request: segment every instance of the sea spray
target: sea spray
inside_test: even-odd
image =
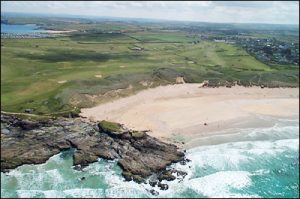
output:
[[[160,190],[157,186],[153,188],[148,184],[138,184],[134,182],[125,182],[121,174],[121,170],[116,161],[109,161],[101,159],[95,163],[91,164],[82,171],[72,169],[72,151],[67,151],[52,157],[44,164],[36,165],[24,165],[7,173],[1,173],[1,194],[2,198],[9,197],[88,197],[92,198],[101,197],[195,197],[287,197],[299,198],[299,126],[298,121],[277,120],[273,127],[263,128],[241,129],[237,132],[223,136],[213,139],[220,139],[218,142],[223,144],[200,146],[187,151],[187,158],[193,160],[185,165],[174,164],[169,167],[187,171],[187,175],[184,179],[168,182],[162,181],[170,186],[168,190]],[[152,189],[158,192],[159,196],[154,196],[148,191]]]

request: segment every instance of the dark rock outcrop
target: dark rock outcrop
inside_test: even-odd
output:
[[[160,174],[158,179],[163,180],[174,180],[175,178],[171,172],[164,172],[167,166],[173,163],[184,161],[184,153],[178,151],[175,145],[164,143],[142,131],[134,131],[127,129],[120,124],[103,121],[97,124],[88,121],[84,121],[80,118],[72,119],[62,118],[42,123],[25,120],[12,116],[1,114],[1,171],[6,171],[17,167],[24,164],[36,164],[43,163],[49,159],[53,155],[60,153],[60,151],[72,148],[76,149],[73,156],[75,169],[81,169],[89,164],[98,160],[98,158],[111,159],[109,160],[118,159],[118,164],[123,170],[123,175],[126,181],[133,180],[139,183],[145,182],[145,179],[153,174]],[[162,189],[166,189],[166,186],[159,184]]]
[[[172,175],[172,171],[164,171],[158,176],[158,180],[160,181],[164,180],[171,181],[176,179],[176,177]]]
[[[159,186],[161,190],[167,190],[168,189],[168,185],[167,184],[163,184],[159,182],[158,184],[158,188]]]
[[[160,194],[156,191],[152,189],[152,190],[149,191],[152,195],[157,196]]]

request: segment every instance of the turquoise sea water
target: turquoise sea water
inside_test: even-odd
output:
[[[45,32],[45,30],[41,29],[36,25],[34,24],[18,25],[2,24],[1,22],[1,33],[17,33],[21,34],[30,33],[41,32]]]
[[[299,120],[276,120],[273,127],[263,128],[241,129],[239,131],[221,138],[224,142],[220,144],[200,146],[187,151],[187,157],[192,160],[186,165],[175,164],[171,166],[185,171],[189,174],[182,180],[168,182],[169,190],[162,191],[155,187],[154,189],[159,192],[158,196],[151,195],[147,190],[153,189],[150,185],[125,182],[121,175],[121,169],[117,166],[116,161],[108,161],[101,159],[97,162],[90,165],[82,171],[72,170],[72,151],[65,152],[52,157],[45,164],[35,165],[24,165],[7,173],[1,173],[1,197],[8,197],[128,197],[183,197],[187,198],[206,197],[271,197],[283,198],[288,197],[299,198]],[[235,140],[235,142],[228,142],[228,140]],[[233,138],[239,137],[241,141]],[[83,176],[86,180],[80,180]]]

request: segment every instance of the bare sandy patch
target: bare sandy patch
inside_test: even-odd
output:
[[[142,81],[138,83],[140,83],[140,84],[146,87],[150,85],[151,84],[147,81]]]
[[[47,33],[53,34],[57,34],[66,33],[77,31],[78,30],[70,30],[64,31],[60,30],[62,31],[54,30],[47,30]]]
[[[102,75],[100,74],[95,75],[96,78],[102,78]]]
[[[184,84],[185,82],[183,77],[180,76],[176,77],[176,81],[175,79],[176,83],[177,84]]]
[[[56,83],[63,84],[67,82],[67,80],[60,80],[62,81],[56,81],[58,82]]]

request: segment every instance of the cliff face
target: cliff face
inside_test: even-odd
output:
[[[166,167],[172,163],[177,162],[185,163],[184,153],[178,151],[175,145],[167,144],[162,142],[157,139],[152,137],[141,131],[134,131],[126,128],[119,124],[105,121],[98,123],[93,123],[81,120],[80,118],[74,119],[69,119],[63,118],[41,122],[35,122],[18,118],[13,116],[3,115],[2,113],[1,118],[1,171],[4,172],[24,164],[36,164],[43,163],[53,156],[61,151],[72,148],[76,148],[73,158],[74,160],[75,169],[80,169],[88,165],[89,163],[96,162],[98,158],[111,159],[117,159],[120,166],[123,170],[123,175],[126,180],[133,180],[139,183],[144,182],[146,178],[154,174],[157,180],[173,180],[176,178],[172,174],[180,171],[166,171]]]

